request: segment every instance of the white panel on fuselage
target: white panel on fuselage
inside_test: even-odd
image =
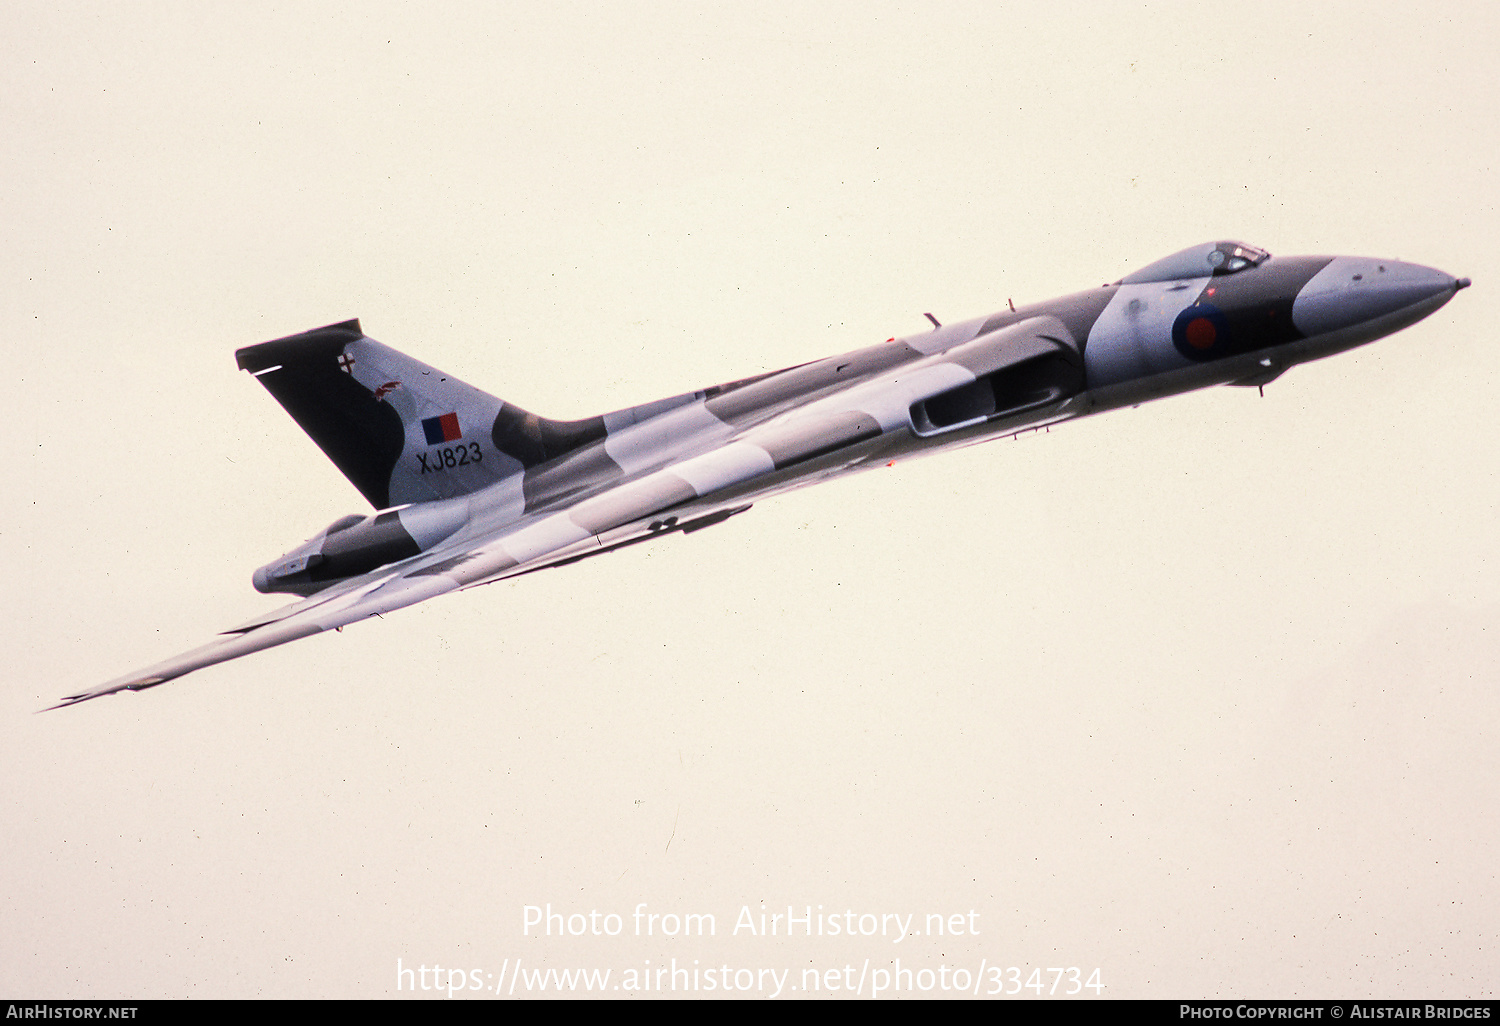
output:
[[[761,475],[769,474],[775,471],[774,461],[765,450],[747,441],[738,441],[672,466],[671,472],[689,484],[701,497]]]
[[[1087,387],[1093,388],[1148,376],[1191,365],[1191,361],[1177,352],[1172,341],[1172,326],[1179,314],[1195,302],[1210,279],[1206,278],[1122,285],[1093,325],[1084,352]]]
[[[609,433],[604,442],[605,452],[627,476],[660,467],[691,453],[709,449],[728,440],[734,432],[730,427],[707,410],[704,401],[700,400],[642,422],[616,427],[606,415],[605,423]]]
[[[504,539],[503,547],[519,565],[537,557],[560,551],[578,542],[591,538],[590,532],[574,523],[564,512],[542,518]]]

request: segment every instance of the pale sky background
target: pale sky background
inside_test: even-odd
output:
[[[503,963],[622,970],[669,964],[784,970],[960,966],[1099,968],[1107,996],[1494,996],[1500,975],[1500,624],[1495,335],[1500,19],[1493,3],[1225,4],[41,4],[0,10],[0,357],[14,373],[0,516],[5,681],[0,707],[0,994],[18,997],[381,997],[394,994],[396,962],[498,974]],[[158,689],[35,716],[59,697],[169,656],[278,603],[251,590],[249,573],[363,501],[233,356],[235,348],[358,315],[369,335],[544,416],[586,416],[880,341],[925,327],[1103,283],[1183,246],[1227,236],[1283,253],[1346,253],[1411,260],[1475,279],[1474,287],[1416,328],[1253,389],[1213,389],[796,493],[710,530],[455,596],[198,673]],[[977,913],[978,937],[792,939],[731,935],[742,905],[880,914]],[[523,938],[523,905],[566,911],[714,913],[714,938]]]

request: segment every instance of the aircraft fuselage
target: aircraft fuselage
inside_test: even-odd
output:
[[[903,458],[971,444],[1211,385],[1263,386],[1292,366],[1370,342],[1430,315],[1470,282],[1418,264],[1353,257],[1275,257],[1243,243],[1215,241],[1173,254],[1109,285],[952,324],[766,374],[572,422],[539,417],[368,338],[354,320],[241,349],[237,355],[377,510],[373,515],[344,517],[252,576],[257,590],[305,595],[303,601],[251,620],[208,645],[65,700],[65,705],[121,690],[141,690],[187,672],[460,589],[567,563],[662,535],[711,527],[770,495]]]

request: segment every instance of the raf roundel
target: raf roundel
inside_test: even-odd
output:
[[[1217,331],[1211,320],[1206,317],[1198,316],[1187,323],[1184,334],[1189,345],[1196,349],[1203,350],[1211,348],[1217,337]]]
[[[1199,303],[1184,309],[1177,317],[1172,328],[1172,338],[1174,346],[1183,356],[1195,361],[1209,360],[1225,355],[1229,350],[1229,333],[1227,321],[1224,315],[1216,306],[1206,303]]]

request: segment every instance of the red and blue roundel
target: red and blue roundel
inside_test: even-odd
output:
[[[1183,355],[1194,361],[1203,361],[1217,358],[1228,354],[1230,350],[1228,322],[1224,315],[1216,306],[1206,303],[1199,303],[1184,309],[1177,317],[1172,328],[1172,337],[1175,348]]]

